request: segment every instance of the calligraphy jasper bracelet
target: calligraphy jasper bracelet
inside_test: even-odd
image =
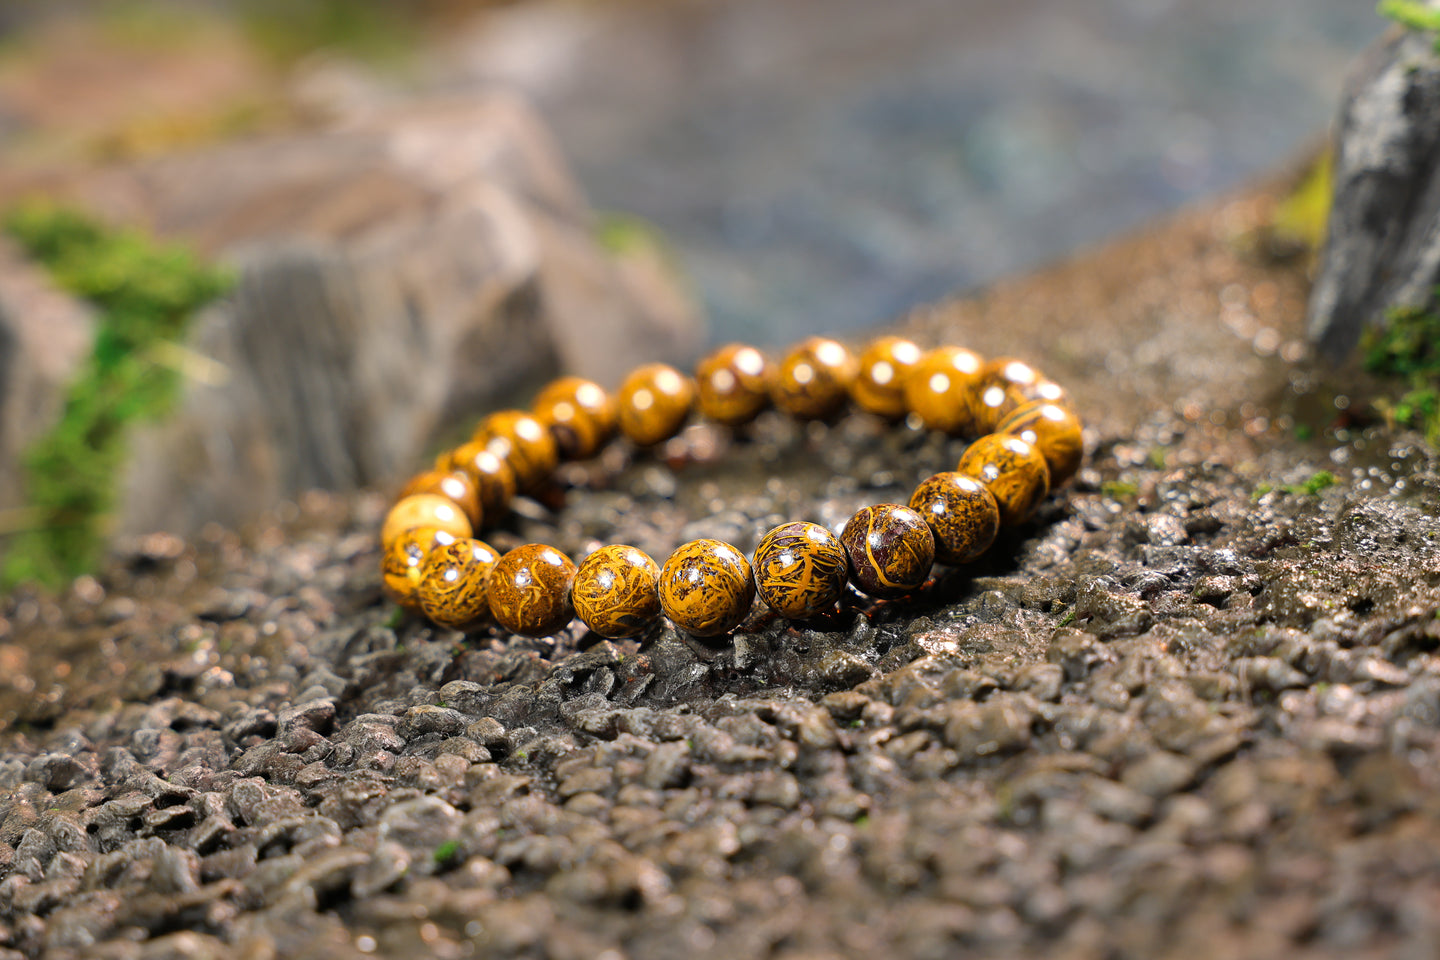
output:
[[[512,633],[541,637],[558,633],[576,616],[603,638],[641,635],[663,614],[679,628],[701,637],[725,634],[745,620],[757,594],[777,615],[800,621],[832,609],[849,583],[874,598],[895,598],[914,592],[927,582],[933,563],[962,564],[978,558],[994,541],[1000,527],[1023,523],[1050,491],[1076,473],[1083,455],[1081,425],[1058,386],[1018,359],[985,360],[970,350],[948,345],[925,352],[908,340],[886,336],[871,343],[858,358],[834,339],[812,338],[795,347],[776,368],[753,346],[726,345],[700,362],[693,379],[662,363],[643,366],[628,375],[614,398],[593,382],[566,376],[541,391],[531,411],[494,412],[480,423],[471,441],[440,456],[434,468],[411,479],[382,527],[382,576],[386,590],[398,603],[445,627],[468,630],[493,620]],[[922,480],[907,504],[883,503],[860,508],[837,537],[819,523],[785,522],[764,536],[750,561],[733,545],[706,538],[681,544],[662,565],[631,545],[601,546],[578,565],[553,546],[529,543],[502,555],[474,535],[505,514],[511,496],[543,485],[562,460],[592,458],[618,431],[639,447],[654,446],[678,434],[696,408],[709,420],[740,427],[772,404],[798,419],[829,419],[851,404],[892,421],[912,417],[929,429],[973,438],[955,469]]]

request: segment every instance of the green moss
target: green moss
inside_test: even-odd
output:
[[[1123,500],[1130,499],[1138,495],[1139,489],[1138,485],[1132,481],[1104,481],[1101,486],[1101,492],[1103,496],[1116,500]]]
[[[0,579],[8,586],[27,579],[54,585],[94,568],[100,556],[125,454],[125,433],[130,424],[164,415],[173,400],[179,379],[172,365],[163,362],[165,347],[181,337],[193,312],[228,288],[228,277],[179,248],[159,246],[136,232],[111,230],[76,212],[42,201],[14,207],[3,220],[3,229],[47,270],[58,287],[93,304],[98,314],[93,351],[68,390],[63,414],[52,430],[33,444],[24,457],[29,511],[35,523],[9,543]]]
[[[1440,10],[1420,0],[1380,0],[1376,10],[1378,14],[1400,24],[1408,29],[1425,32],[1440,32]],[[1440,53],[1440,39],[1436,40],[1436,50]]]
[[[1273,222],[1274,231],[1279,238],[1302,246],[1310,250],[1318,250],[1324,242],[1327,227],[1333,189],[1333,151],[1327,148],[1306,174],[1294,191],[1279,204]]]
[[[1301,484],[1287,485],[1284,489],[1289,493],[1293,495],[1318,496],[1320,492],[1334,485],[1339,481],[1329,470],[1319,470]]]
[[[1372,373],[1401,381],[1403,385],[1399,397],[1384,397],[1375,401],[1376,408],[1391,421],[1421,430],[1432,445],[1440,445],[1440,315],[1433,309],[1402,307],[1388,311],[1385,327],[1367,333],[1362,343],[1364,366]]]
[[[1260,483],[1251,494],[1252,501],[1257,501],[1261,499],[1266,495],[1273,491],[1274,487],[1271,483]]]
[[[396,65],[404,62],[419,47],[420,31],[416,18],[405,15],[405,6],[381,0],[240,0],[238,7],[241,23],[251,43],[278,64],[287,66],[319,50],[335,51],[374,65]]]
[[[460,850],[460,842],[457,840],[450,840],[444,842],[436,848],[433,854],[434,863],[443,865],[456,858]]]

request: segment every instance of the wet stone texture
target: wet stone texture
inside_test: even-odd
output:
[[[577,624],[545,641],[439,629],[396,613],[381,597],[376,536],[386,499],[310,496],[242,535],[213,529],[193,544],[162,536],[127,541],[107,569],[54,597],[18,592],[0,606],[0,957],[456,957],[651,958],[1040,956],[1065,958],[1432,956],[1440,931],[1440,553],[1436,459],[1413,438],[1331,417],[1314,442],[1296,442],[1292,425],[1311,381],[1282,358],[1301,325],[1302,276],[1254,259],[1239,238],[1256,203],[1243,199],[1032,279],[910,318],[910,332],[1002,353],[1001,332],[1047,351],[1031,358],[1069,387],[1089,426],[1087,467],[972,566],[942,572],[916,599],[881,603],[854,596],[829,620],[795,628],[757,611],[732,636],[700,640],[662,628],[639,640],[601,641]],[[528,502],[488,540],[501,550],[538,539],[574,555],[616,539],[663,557],[681,541],[714,536],[749,551],[771,525],[806,518],[837,530],[861,503],[904,502],[917,479],[953,465],[964,444],[858,417],[804,428],[768,414],[739,437],[697,428],[662,450],[568,469],[565,501]],[[1323,467],[1336,473],[1334,486],[1305,485]]]

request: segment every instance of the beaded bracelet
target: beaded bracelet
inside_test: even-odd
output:
[[[962,564],[978,558],[995,540],[1000,527],[1023,523],[1045,497],[1078,470],[1083,454],[1081,424],[1058,386],[1018,359],[989,360],[963,347],[943,346],[926,352],[901,337],[879,337],[858,358],[836,340],[815,337],[796,346],[775,369],[756,348],[732,343],[701,360],[692,379],[664,363],[643,366],[630,373],[613,399],[594,382],[566,376],[543,389],[530,412],[509,409],[486,416],[468,442],[439,456],[434,468],[411,479],[383,523],[382,580],[390,597],[441,626],[470,631],[492,620],[513,633],[531,636],[555,635],[576,616],[606,639],[640,635],[663,615],[689,633],[707,638],[731,631],[746,618],[757,594],[778,616],[805,621],[834,607],[849,583],[874,598],[896,598],[914,592],[927,582],[933,563]],[[562,460],[592,458],[618,431],[639,447],[652,447],[678,434],[696,408],[709,420],[738,428],[772,404],[799,420],[832,418],[849,403],[891,421],[913,416],[926,428],[977,438],[966,448],[955,470],[930,476],[916,487],[908,505],[885,503],[861,507],[837,536],[818,523],[785,522],[762,537],[751,562],[733,545],[707,538],[678,546],[662,567],[633,545],[602,546],[577,565],[553,546],[531,543],[501,554],[474,535],[504,514],[513,495],[544,484]]]

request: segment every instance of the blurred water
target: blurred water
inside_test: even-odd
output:
[[[1333,116],[1344,72],[1356,53],[1385,27],[1368,0],[1009,0],[695,0],[678,3],[523,5],[496,16],[463,41],[459,84],[501,78],[524,87],[550,119],[596,206],[648,218],[667,234],[711,314],[715,338],[783,342],[809,332],[846,330],[894,318],[913,306],[1063,254],[1273,168],[1319,137]]]

